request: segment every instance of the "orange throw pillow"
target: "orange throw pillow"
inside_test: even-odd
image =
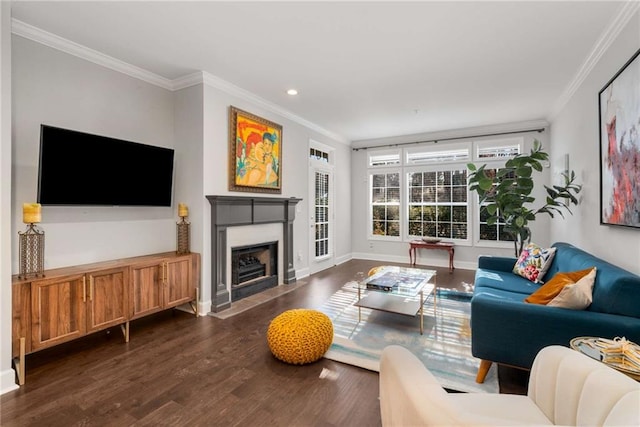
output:
[[[561,272],[557,273],[548,281],[536,291],[527,297],[525,301],[529,303],[540,304],[546,305],[558,295],[565,286],[574,284],[593,270],[593,267],[587,269],[573,272]]]

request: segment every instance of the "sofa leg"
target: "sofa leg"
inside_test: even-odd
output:
[[[492,364],[492,362],[487,360],[481,360],[480,364],[476,378],[476,382],[479,383],[484,383],[484,381],[489,370]]]

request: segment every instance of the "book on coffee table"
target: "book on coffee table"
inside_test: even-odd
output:
[[[398,287],[407,288],[415,288],[425,279],[418,277],[412,277],[402,273],[392,272],[387,272],[368,281],[366,285],[367,289],[378,290],[389,292]]]

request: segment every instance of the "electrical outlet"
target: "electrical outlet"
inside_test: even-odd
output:
[[[373,243],[369,243],[369,248],[372,249],[373,249],[373,245],[374,247]]]

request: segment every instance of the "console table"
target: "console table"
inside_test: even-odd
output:
[[[449,242],[445,242],[429,243],[422,240],[414,240],[410,242],[409,256],[410,258],[410,264],[415,266],[416,262],[416,248],[431,249],[435,249],[444,250],[449,253],[449,272],[452,273],[454,269],[454,264],[453,262],[455,249],[454,244]]]

